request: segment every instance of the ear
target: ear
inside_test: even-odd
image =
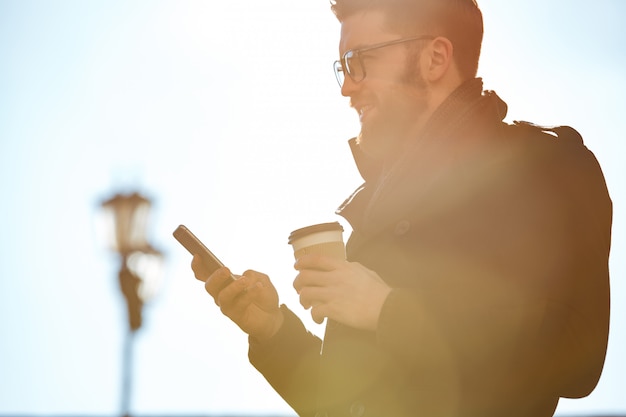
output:
[[[441,36],[434,39],[431,43],[427,51],[427,60],[424,68],[424,77],[431,82],[435,82],[444,77],[453,66],[453,55],[454,49],[450,40]]]

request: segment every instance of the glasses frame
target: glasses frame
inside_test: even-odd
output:
[[[367,77],[365,66],[360,55],[364,52],[379,49],[385,47],[413,41],[433,40],[436,36],[428,35],[417,36],[397,39],[368,46],[356,49],[347,50],[339,60],[334,61],[333,66],[335,76],[341,89],[345,80],[345,74],[347,74],[353,82],[358,83]],[[358,79],[353,75],[348,62],[353,60],[355,57],[362,70],[362,77],[358,78]]]

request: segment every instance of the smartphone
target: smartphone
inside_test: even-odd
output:
[[[200,256],[205,266],[209,269],[209,273],[211,274],[225,265],[184,225],[179,225],[173,233],[173,236],[187,249],[190,254]],[[222,289],[228,285],[231,281],[226,281],[223,286]],[[231,273],[231,280],[235,280],[236,279]]]

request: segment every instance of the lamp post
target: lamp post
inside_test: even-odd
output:
[[[128,194],[117,194],[102,203],[106,220],[105,230],[109,235],[109,247],[119,255],[120,261],[118,276],[121,291],[126,301],[128,318],[128,331],[125,339],[123,361],[123,374],[121,398],[122,416],[129,416],[132,384],[133,350],[134,340],[136,332],[142,325],[142,311],[144,303],[154,295],[158,286],[162,254],[149,244],[147,237],[147,231],[148,219],[151,203],[148,199],[135,192]]]

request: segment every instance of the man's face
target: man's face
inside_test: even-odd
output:
[[[428,90],[419,70],[419,58],[414,51],[425,43],[419,41],[406,44],[398,44],[364,52],[360,55],[367,75],[361,82],[354,82],[347,74],[341,91],[344,96],[350,97],[351,106],[356,110],[360,118],[361,128],[359,143],[364,152],[377,159],[387,159],[402,151],[403,144],[415,136],[422,122],[423,116],[428,106]],[[400,34],[389,32],[384,25],[385,20],[382,12],[373,11],[350,16],[344,20],[341,27],[340,57],[348,50],[354,50],[377,44],[402,38]]]

